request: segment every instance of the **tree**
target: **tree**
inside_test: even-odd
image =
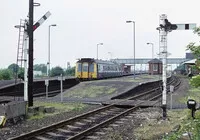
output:
[[[62,68],[58,66],[53,68],[52,67],[50,74],[50,76],[53,76],[51,77],[56,76],[60,76],[61,74],[64,75],[64,72]]]
[[[25,69],[21,68],[18,73],[18,78],[24,80],[24,70]]]
[[[47,68],[46,64],[36,64],[33,66],[33,70],[37,71],[41,71],[42,73],[46,73],[47,72]]]
[[[75,66],[71,68],[68,68],[65,72],[66,75],[69,76],[75,76]]]
[[[0,80],[10,80],[12,77],[11,71],[8,69],[0,69]]]
[[[187,45],[187,50],[190,50],[193,54],[196,59],[195,65],[195,69],[196,69],[200,71],[200,45],[199,45],[194,42],[192,42]],[[198,76],[193,76],[190,80],[190,84],[195,87],[200,87],[200,75],[196,75]],[[194,29],[194,33],[198,35],[199,37],[200,35],[200,27]]]
[[[17,64],[13,63],[14,64],[10,64],[8,67],[8,68],[11,72],[12,70],[13,76],[17,73],[18,73],[19,69],[19,66]]]

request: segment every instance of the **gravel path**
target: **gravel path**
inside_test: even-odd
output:
[[[180,100],[182,98],[186,96],[187,96],[189,88],[189,79],[187,78],[180,78],[181,82],[181,84],[179,88],[173,93],[172,94],[172,109],[180,109],[187,108],[187,104],[185,103],[181,103]],[[167,104],[169,110],[171,107],[171,94],[168,94],[167,99]]]

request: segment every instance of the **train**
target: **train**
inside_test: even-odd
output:
[[[75,76],[80,79],[84,80],[95,79],[102,79],[109,78],[118,77],[126,75],[131,75],[131,70],[130,66],[126,66],[123,64],[119,64],[113,61],[101,60],[96,59],[92,58],[80,58],[76,63]]]

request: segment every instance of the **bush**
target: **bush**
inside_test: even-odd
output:
[[[0,80],[10,80],[12,77],[12,72],[10,70],[6,69],[0,69]]]
[[[198,76],[193,76],[190,80],[190,84],[195,87],[200,87],[200,75],[196,75]]]

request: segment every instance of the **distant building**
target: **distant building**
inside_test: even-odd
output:
[[[148,62],[149,66],[149,72],[147,73],[155,75],[160,74],[162,74],[162,61],[159,61],[161,60],[154,58],[156,59],[152,59],[152,60]]]
[[[33,76],[35,77],[42,76],[42,71],[33,71]]]

